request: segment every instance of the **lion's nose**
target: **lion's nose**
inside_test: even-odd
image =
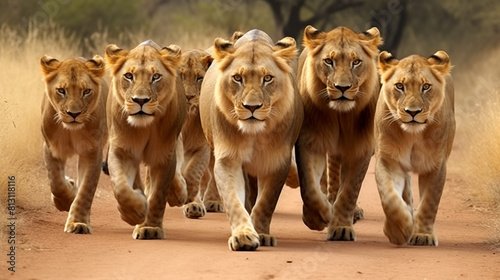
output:
[[[82,113],[80,112],[73,112],[67,111],[67,114],[74,118],[75,119]]]
[[[253,112],[262,107],[262,104],[258,105],[245,105],[244,103],[243,107],[247,109],[253,113]]]
[[[132,98],[133,101],[141,106],[142,106],[146,103],[150,101],[150,98]]]
[[[336,88],[342,92],[343,93],[352,87],[351,86],[351,85],[346,86],[336,85],[335,84],[335,88]]]
[[[410,109],[406,108],[405,111],[407,113],[413,117],[414,117],[421,112],[423,111],[420,109]]]

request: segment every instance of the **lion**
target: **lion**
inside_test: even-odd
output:
[[[107,108],[109,132],[108,168],[122,220],[135,226],[132,237],[136,239],[163,239],[165,236],[163,228],[163,218],[168,196],[175,190],[172,186],[176,169],[178,140],[187,112],[186,100],[183,86],[177,71],[181,58],[181,48],[173,45],[160,49],[157,44],[149,40],[128,51],[111,44],[106,47],[105,55],[112,78],[111,96],[108,100]],[[147,166],[146,187],[142,182],[139,171],[141,162]]]
[[[69,59],[61,61],[49,56],[43,56],[40,61],[41,68],[45,84],[45,94],[42,100],[42,121],[41,128],[44,140],[43,149],[43,154],[52,194],[52,200],[57,209],[61,211],[69,211],[64,231],[69,233],[86,234],[92,233],[92,228],[90,222],[90,212],[95,192],[100,176],[100,166],[103,155],[103,148],[107,139],[107,128],[105,107],[108,90],[107,85],[103,78],[105,71],[105,62],[103,58],[97,55],[90,59]],[[74,155],[78,155],[78,165],[76,182],[65,175],[65,165],[67,160]]]
[[[356,237],[353,226],[354,214],[361,184],[364,178],[371,158],[374,152],[374,127],[373,120],[380,87],[376,64],[376,60],[382,40],[378,29],[374,27],[361,34],[345,27],[339,27],[327,32],[320,31],[311,26],[307,26],[304,31],[304,49],[299,58],[298,77],[298,87],[304,106],[304,121],[296,145],[296,158],[303,204],[303,221],[310,229],[321,230],[327,226],[327,240],[337,240],[354,241]],[[321,180],[326,167],[326,161],[329,182],[328,197],[322,192]]]
[[[204,216],[207,210],[202,199],[200,184],[205,173],[209,173],[208,167],[210,161],[211,151],[202,129],[201,125],[199,109],[199,98],[201,86],[205,74],[213,60],[212,56],[203,50],[191,50],[186,52],[182,53],[180,66],[178,70],[185,90],[185,94],[188,105],[188,113],[181,132],[183,141],[184,155],[184,161],[182,165],[182,174],[186,182],[187,188],[187,201],[183,208],[184,215],[189,218],[199,218]]]
[[[383,85],[381,89],[375,118],[376,128],[376,161],[375,172],[377,185],[385,215],[384,232],[391,243],[428,246],[438,246],[438,239],[434,232],[434,224],[446,177],[446,163],[451,151],[455,134],[454,99],[454,88],[450,72],[451,66],[448,54],[442,50],[427,58],[417,55],[412,55],[400,60],[395,59],[389,52],[382,52],[379,57],[379,66]],[[420,201],[414,216],[411,180],[410,171],[418,174]]]
[[[270,234],[270,222],[280,194],[290,169],[292,148],[298,136],[303,118],[303,106],[296,88],[292,64],[297,52],[296,43],[293,38],[286,37],[274,44],[267,34],[259,30],[250,30],[234,43],[218,38],[214,42],[215,60],[207,72],[202,85],[200,99],[200,114],[203,131],[214,153],[214,172],[216,184],[231,226],[231,235],[228,242],[229,250],[255,250],[260,246],[277,246],[276,237]],[[257,180],[258,194],[250,215],[245,208],[246,196],[245,191],[250,177]]]

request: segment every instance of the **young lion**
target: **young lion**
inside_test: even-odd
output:
[[[433,229],[436,216],[446,177],[446,161],[451,151],[455,132],[454,103],[454,91],[452,79],[449,73],[451,66],[449,56],[443,51],[438,51],[427,59],[415,54],[399,61],[387,52],[382,52],[379,57],[379,66],[383,84],[380,94],[375,118],[376,128],[376,180],[382,204],[386,216],[384,231],[391,243],[398,244],[437,246],[438,241]],[[415,218],[413,212],[413,203],[410,171],[419,173],[420,201]]]
[[[88,234],[92,232],[90,221],[90,210],[96,188],[99,180],[103,149],[107,136],[105,108],[108,88],[102,77],[105,72],[105,62],[98,54],[90,60],[80,59],[69,59],[61,62],[54,58],[47,56],[43,56],[40,61],[45,83],[45,94],[42,101],[42,131],[44,139],[43,153],[51,188],[53,202],[59,211],[69,211],[64,231],[72,233]],[[76,182],[65,176],[65,161],[75,154],[79,156]]]
[[[353,227],[354,212],[360,188],[374,150],[374,129],[373,120],[379,89],[379,82],[375,59],[378,53],[378,47],[382,42],[378,29],[372,28],[363,33],[357,33],[345,27],[336,28],[327,33],[319,31],[311,26],[307,26],[304,32],[304,42],[305,48],[299,59],[298,86],[304,105],[304,120],[301,132],[296,145],[296,157],[303,203],[303,221],[310,229],[321,230],[328,224],[327,239],[352,241],[356,239]],[[320,183],[328,157],[328,179],[333,184],[328,191],[333,204],[333,210],[328,198],[321,190]]]
[[[132,225],[136,225],[133,235],[134,239],[164,239],[163,219],[167,198],[172,191],[171,187],[176,169],[176,143],[185,119],[186,111],[186,100],[182,83],[177,74],[177,69],[181,56],[180,48],[174,45],[161,49],[153,41],[146,41],[130,51],[123,50],[114,45],[108,45],[105,54],[112,76],[112,95],[109,99],[107,107],[110,138],[108,156],[108,167],[122,219]],[[145,189],[140,177],[139,168],[141,161],[147,165],[147,177]]]
[[[215,161],[214,168],[215,180],[230,222],[232,233],[228,243],[230,250],[255,250],[259,245],[268,246],[276,246],[276,238],[269,233],[272,215],[290,168],[292,148],[298,135],[303,116],[303,107],[296,89],[291,65],[297,53],[295,39],[287,37],[274,44],[267,34],[259,30],[251,30],[234,43],[217,38],[214,43],[215,61],[207,72],[202,85],[200,100],[200,113],[203,131],[213,149]],[[247,175],[257,178],[258,193],[255,205],[251,211],[251,217],[245,209],[245,190],[248,180]]]
[[[182,139],[184,151],[184,162],[182,165],[182,174],[186,181],[187,189],[187,201],[183,208],[185,216],[189,218],[196,218],[203,217],[206,212],[205,206],[201,199],[200,183],[203,176],[208,171],[208,167],[210,159],[211,151],[202,130],[199,109],[199,98],[202,81],[213,59],[207,52],[200,50],[190,50],[182,54],[179,71],[185,91],[185,95],[188,103],[188,113],[182,129]]]

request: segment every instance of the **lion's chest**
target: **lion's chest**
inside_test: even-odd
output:
[[[273,137],[269,135],[261,135],[259,136],[243,137],[237,140],[233,139],[233,141],[227,142],[227,145],[215,145],[215,151],[216,158],[227,158],[240,163],[246,172],[255,176],[268,174],[277,170],[290,160],[292,146],[286,144],[283,140],[278,137]]]
[[[396,149],[397,145],[393,146],[392,152],[394,153],[397,151],[396,155],[399,162],[403,170],[410,172],[414,172],[419,174],[426,173],[438,167],[441,161],[442,156],[442,152],[439,150],[433,149],[432,144],[418,136],[411,139],[405,143],[400,142],[399,149]]]

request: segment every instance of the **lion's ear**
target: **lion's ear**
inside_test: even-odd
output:
[[[231,37],[231,42],[234,43],[245,34],[246,33],[244,33],[240,31],[235,31]]]
[[[163,62],[175,67],[180,63],[181,59],[182,52],[181,48],[177,45],[172,44],[168,46],[161,49],[160,52]]]
[[[235,51],[234,45],[230,42],[226,40],[220,38],[216,38],[214,42],[214,46],[215,58],[218,62],[224,58],[228,55],[233,54]]]
[[[289,64],[293,61],[297,54],[296,40],[291,37],[285,37],[276,43],[276,44],[273,48],[274,55],[283,59]]]
[[[318,46],[322,44],[327,35],[327,33],[318,30],[310,25],[308,25],[304,30],[303,40],[304,44],[304,46],[310,50],[314,49]]]
[[[384,51],[380,53],[378,59],[378,65],[381,72],[383,73],[388,71],[399,63],[399,61],[390,53],[386,51]]]
[[[99,55],[95,55],[92,59],[88,60],[84,63],[86,67],[90,70],[93,75],[97,77],[101,77],[104,75],[105,71],[105,63],[104,59],[100,56]]]
[[[443,75],[445,75],[449,73],[451,69],[451,64],[450,59],[448,55],[445,51],[440,50],[435,53],[428,58],[428,62],[430,63],[432,68],[438,71]]]
[[[209,68],[213,61],[213,57],[211,55],[208,55],[201,57],[201,61],[206,71]]]
[[[128,51],[126,51],[120,48],[116,45],[115,44],[111,44],[106,47],[105,52],[105,58],[113,74],[115,74],[122,66],[126,59],[127,54],[128,56]]]
[[[378,48],[383,44],[383,40],[377,27],[372,27],[364,32],[359,34],[359,38],[367,43],[365,48],[364,46],[365,51],[366,51],[374,56],[378,53]]]
[[[47,55],[44,55],[40,60],[41,69],[44,75],[47,75],[51,73],[59,68],[61,64],[61,62],[54,58]]]

